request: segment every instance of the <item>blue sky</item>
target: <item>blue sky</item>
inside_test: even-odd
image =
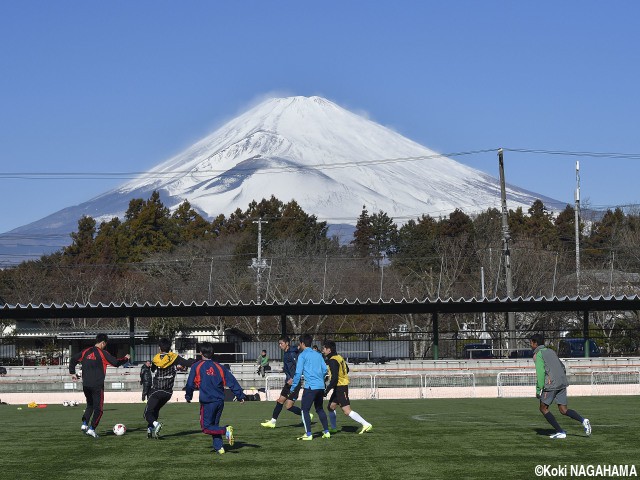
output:
[[[636,153],[635,158],[618,159],[506,152],[504,159],[508,182],[566,202],[573,202],[576,158],[581,160],[582,201],[598,208],[640,203],[637,184],[640,173],[640,1],[412,1],[386,2],[326,0],[322,2],[278,1],[40,1],[1,1],[0,7],[0,233],[30,223],[67,206],[78,204],[125,182],[121,179],[60,180],[49,175],[36,180],[33,173],[128,172],[147,170],[180,151],[267,95],[321,95],[437,151],[447,153],[500,147],[564,151]],[[456,160],[498,176],[496,153],[460,157]]]

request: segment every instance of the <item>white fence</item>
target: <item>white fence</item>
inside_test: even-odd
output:
[[[473,373],[457,373],[435,374],[407,373],[405,374],[356,374],[350,375],[349,394],[350,399],[400,399],[423,398],[475,398],[475,377]],[[268,375],[265,379],[265,392],[267,400],[276,400],[279,396],[280,392],[284,385],[285,375]]]
[[[497,374],[497,380],[493,385],[477,386],[475,374],[470,372],[451,372],[435,374],[424,374],[419,372],[366,374],[350,374],[349,395],[351,399],[396,399],[496,397],[496,386],[498,398],[531,397],[535,395],[536,375],[534,369],[524,371],[502,371]],[[581,396],[598,395],[640,395],[640,369],[619,369],[615,370],[591,371],[590,382],[571,385],[568,391],[569,395]],[[265,391],[267,400],[277,400],[284,383],[284,374],[265,377]]]
[[[590,375],[590,384],[578,384],[570,385],[568,391],[570,395],[584,396],[593,395],[640,395],[640,370],[632,369],[619,369],[617,370],[606,370],[592,371]],[[532,396],[535,391],[536,379],[536,371],[508,371],[499,373],[497,377],[498,397],[525,397]]]

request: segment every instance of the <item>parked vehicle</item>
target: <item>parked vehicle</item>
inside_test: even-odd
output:
[[[533,350],[529,348],[530,349],[520,349],[513,351],[512,350],[509,354],[509,358],[511,359],[526,358],[532,358],[533,356]]]
[[[463,357],[466,359],[490,359],[494,358],[492,352],[492,345],[485,343],[472,343],[464,345],[463,350]]]
[[[560,340],[558,347],[558,356],[562,358],[577,358],[584,357],[584,352],[585,340],[582,338],[567,338]],[[589,339],[589,357],[599,357],[601,354],[600,348],[593,339]]]

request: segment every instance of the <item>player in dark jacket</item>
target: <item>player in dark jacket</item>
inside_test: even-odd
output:
[[[99,438],[95,431],[103,414],[104,392],[104,383],[107,366],[111,365],[117,367],[127,362],[131,356],[128,354],[118,360],[105,350],[109,337],[105,334],[97,334],[95,345],[84,350],[75,355],[70,359],[69,370],[73,380],[78,380],[76,373],[76,367],[79,362],[82,367],[82,374],[83,390],[87,403],[82,419],[81,431],[95,438]]]
[[[172,397],[175,379],[178,369],[190,367],[195,361],[194,359],[186,359],[175,353],[170,351],[171,347],[171,341],[167,338],[161,338],[158,343],[160,352],[154,356],[151,368],[151,372],[155,372],[151,389],[146,407],[144,412],[144,416],[148,423],[147,432],[147,438],[159,438],[159,433],[163,424],[158,421],[160,410]]]
[[[301,387],[299,386],[296,392],[291,395],[291,399],[289,399],[291,392],[290,388],[296,368],[296,364],[299,351],[296,346],[291,345],[291,339],[287,336],[282,336],[279,340],[279,347],[283,352],[283,371],[285,374],[285,383],[277,400],[270,420],[266,420],[260,425],[266,428],[275,428],[278,417],[281,412],[284,404],[287,410],[301,417],[302,413],[300,408],[293,405],[298,396]]]
[[[152,381],[151,362],[147,361],[141,366],[140,375],[140,383],[143,387],[142,392],[142,399],[143,403],[147,398],[148,400],[149,395],[152,385]]]
[[[225,435],[230,446],[234,444],[233,427],[229,425],[225,427],[219,425],[224,406],[224,389],[226,385],[233,393],[238,401],[243,402],[245,397],[243,390],[231,372],[218,363],[211,360],[214,352],[213,344],[209,342],[202,342],[200,349],[202,359],[193,365],[187,381],[185,398],[187,402],[191,402],[194,390],[199,388],[200,416],[200,421],[202,432],[213,436],[213,450],[220,454],[224,454],[222,435]]]

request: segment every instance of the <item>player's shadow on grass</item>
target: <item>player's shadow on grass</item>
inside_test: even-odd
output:
[[[239,450],[243,448],[262,448],[262,445],[254,444],[236,440],[233,446],[224,445],[225,453],[227,454],[231,453],[232,454],[240,453]],[[215,451],[211,448],[209,448],[212,453]]]
[[[165,435],[161,435],[159,439],[175,437],[189,436],[190,435],[198,434],[202,435],[202,431],[200,430],[191,430],[189,431],[183,431],[169,434]]]
[[[536,431],[537,435],[550,437],[549,436],[554,434],[556,431],[551,429],[539,428],[535,428],[534,430]]]
[[[304,424],[303,423],[300,423],[296,424],[290,424],[286,425],[278,426],[278,428],[304,428]],[[311,425],[312,424],[313,425],[316,423],[312,421]]]

